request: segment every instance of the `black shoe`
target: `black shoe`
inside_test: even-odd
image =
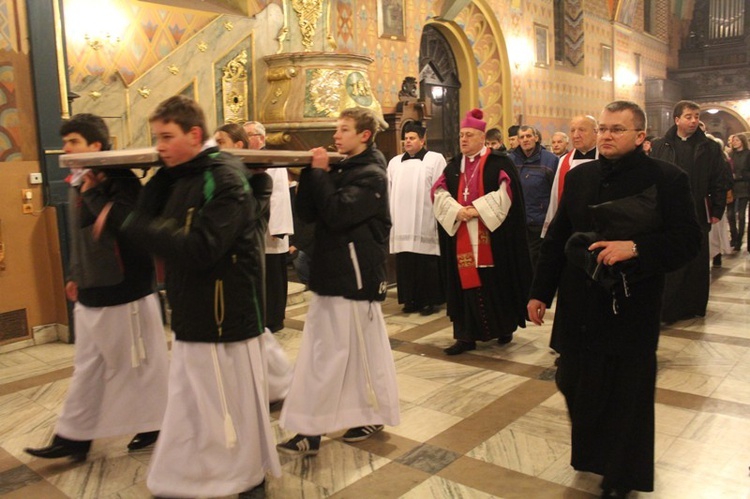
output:
[[[717,254],[713,259],[713,267],[716,268],[721,268],[722,266],[722,256],[721,254]]]
[[[410,302],[408,303],[407,303],[403,306],[402,311],[404,313],[413,313],[418,311],[419,310],[415,302]]]
[[[604,489],[600,497],[603,499],[626,499],[630,492],[629,490],[619,489]]]
[[[499,343],[497,344],[504,345],[510,343],[513,339],[513,335],[512,334],[510,335],[502,336],[498,338],[497,342]]]
[[[245,491],[239,493],[238,499],[260,499],[265,498],[265,478],[261,483]]]
[[[321,437],[319,436],[306,436],[298,433],[296,436],[282,443],[276,445],[277,450],[282,453],[295,456],[314,456],[318,454],[320,445]]]
[[[269,325],[265,326],[270,330],[271,333],[275,333],[283,329],[284,328],[284,324],[282,323],[280,324],[273,325]]]
[[[445,354],[450,355],[457,355],[467,351],[476,350],[476,343],[474,342],[457,341],[453,345],[443,350]]]
[[[145,448],[153,444],[157,441],[159,435],[159,431],[144,432],[136,434],[127,446],[129,451],[133,451]]]
[[[434,313],[435,313],[436,310],[434,305],[427,305],[419,309],[419,311],[420,315],[424,316],[428,316]]]
[[[87,440],[81,441],[68,439],[55,435],[52,442],[49,446],[41,448],[25,448],[24,451],[32,456],[47,459],[52,459],[66,457],[70,457],[72,461],[76,462],[81,461],[85,461],[91,445],[91,440]]]
[[[367,425],[365,426],[357,427],[349,429],[343,436],[342,440],[346,442],[357,442],[365,440],[372,436],[372,435],[381,431],[384,429],[384,425]]]

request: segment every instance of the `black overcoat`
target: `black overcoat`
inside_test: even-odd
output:
[[[618,355],[656,350],[660,325],[659,318],[665,273],[677,269],[692,259],[698,252],[701,234],[696,218],[687,175],[674,165],[648,157],[640,149],[613,163],[604,158],[578,166],[566,176],[566,187],[557,212],[544,239],[532,286],[531,296],[550,305],[557,290],[559,299],[555,311],[554,332],[561,339],[558,348],[561,352],[579,350],[585,345],[586,349]],[[656,186],[662,225],[659,230],[633,237],[640,255],[638,259],[639,272],[646,277],[629,284],[630,298],[621,295],[617,297],[618,314],[613,308],[613,295],[591,280],[582,269],[567,262],[564,253],[565,243],[574,232],[591,232],[595,230],[588,206],[641,193],[652,185]]]

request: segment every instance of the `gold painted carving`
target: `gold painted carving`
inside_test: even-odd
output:
[[[234,27],[232,22],[228,21],[226,21],[225,23],[224,21],[223,27],[228,31],[232,31]]]
[[[242,50],[239,54],[229,61],[222,69],[222,82],[223,104],[224,116],[225,122],[236,123],[247,121],[248,116],[247,101],[248,87],[247,83],[248,77],[246,66],[247,62],[247,50]]]
[[[313,41],[316,29],[316,25],[322,13],[322,0],[292,0],[292,7],[297,14],[299,19],[299,25],[302,37],[302,43],[304,51],[308,52],[312,50]]]
[[[201,40],[197,45],[198,50],[201,52],[206,52],[208,48],[208,44],[203,40]]]
[[[226,66],[223,69],[223,76],[222,78],[224,82],[231,82],[246,81],[247,77],[246,67],[247,61],[247,50],[242,50],[238,55],[228,62]]]
[[[152,90],[144,86],[139,88],[138,87],[137,91],[140,96],[145,99],[148,98]]]
[[[179,72],[179,68],[175,65],[173,64],[167,67],[167,68],[169,72],[173,75],[177,75]]]
[[[297,71],[293,66],[288,68],[272,68],[267,71],[267,79],[269,82],[283,80],[288,80],[297,76]]]
[[[333,116],[338,114],[344,91],[344,87],[343,82],[345,78],[345,73],[339,70],[315,69],[310,72],[309,93],[310,103],[314,109],[315,116]]]
[[[91,91],[89,94],[92,99],[96,100],[102,96],[101,92],[95,91]]]

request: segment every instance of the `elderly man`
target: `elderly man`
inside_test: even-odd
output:
[[[688,175],[699,224],[703,232],[701,251],[687,266],[667,276],[662,313],[663,322],[670,324],[676,321],[705,315],[709,297],[710,275],[710,263],[708,235],[712,224],[717,224],[722,217],[726,204],[726,196],[727,188],[722,178],[724,169],[724,158],[721,146],[712,140],[699,128],[700,118],[700,108],[697,103],[690,101],[680,101],[675,106],[673,113],[675,125],[668,130],[664,137],[654,140],[652,146],[651,157],[671,162],[681,167]]]
[[[536,137],[535,129],[530,126],[521,126],[518,133],[519,146],[509,154],[518,169],[519,176],[523,192],[525,204],[527,231],[532,262],[535,263],[541,244],[541,234],[550,200],[550,195],[559,159],[552,153],[542,148]]]
[[[288,176],[286,168],[269,168],[266,172],[271,176],[273,183],[273,189],[270,202],[270,216],[266,238],[265,258],[266,278],[265,287],[266,305],[265,326],[272,332],[276,332],[284,328],[285,311],[287,299],[288,284],[286,255],[289,251],[289,235],[294,233],[291,199],[288,183]],[[266,131],[264,126],[256,121],[250,121],[243,125],[248,136],[249,142],[249,149],[264,149],[266,142]]]
[[[654,470],[654,399],[656,375],[656,351],[660,327],[659,320],[664,274],[685,264],[697,254],[701,239],[686,174],[674,165],[647,157],[642,150],[646,124],[644,111],[634,102],[618,101],[606,105],[598,124],[599,159],[576,167],[567,177],[566,194],[543,242],[528,305],[529,319],[539,326],[557,291],[558,299],[554,325],[560,329],[560,354],[556,382],[567,403],[572,426],[572,465],[576,470],[602,474],[603,497],[626,497],[630,490],[652,491]]]
[[[392,224],[390,236],[390,252],[396,255],[398,302],[404,304],[403,313],[418,312],[422,315],[429,315],[435,312],[435,306],[445,302],[444,291],[439,272],[439,247],[436,221],[433,215],[430,189],[442,172],[447,162],[440,153],[425,150],[426,128],[418,122],[411,122],[404,128],[404,154],[392,158],[388,165],[389,201]]]
[[[461,153],[449,163],[433,188],[434,212],[440,226],[441,262],[446,274],[448,314],[453,324],[455,344],[443,350],[450,356],[476,349],[476,341],[488,341],[496,337],[501,345],[510,342],[517,327],[525,327],[525,305],[531,274],[531,268],[525,229],[525,215],[522,189],[516,170],[505,154],[495,153],[484,145],[486,124],[481,110],[473,109],[462,122],[459,136]]]
[[[556,132],[552,135],[551,142],[551,151],[559,158],[566,154],[568,152],[569,142],[569,137],[566,133],[562,132]]]
[[[581,115],[573,118],[570,124],[570,137],[572,138],[573,150],[567,153],[560,159],[551,190],[549,205],[545,219],[542,234],[542,238],[546,233],[547,229],[557,210],[558,204],[563,192],[565,177],[570,170],[583,163],[597,159],[596,141],[597,137],[597,122],[594,117]]]

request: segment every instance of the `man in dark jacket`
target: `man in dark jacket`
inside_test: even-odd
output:
[[[341,112],[333,138],[338,152],[348,157],[340,163],[332,166],[324,148],[313,149],[312,167],[302,170],[296,200],[297,213],[307,222],[315,222],[314,257],[311,266],[309,288],[314,294],[310,304],[291,386],[280,417],[280,424],[283,428],[297,432],[296,436],[277,446],[280,452],[297,456],[317,455],[322,434],[348,428],[342,439],[348,442],[361,441],[382,430],[385,425],[399,424],[398,396],[394,365],[381,308],[386,292],[385,262],[388,252],[388,238],[391,225],[389,213],[388,185],[383,156],[374,150],[374,138],[378,128],[378,119],[372,111],[364,108],[350,108]]]
[[[516,329],[525,326],[526,313],[525,309],[531,277],[531,266],[527,242],[522,188],[515,167],[505,154],[493,152],[485,146],[483,112],[477,108],[468,113],[460,125],[460,154],[450,162],[433,187],[434,211],[439,227],[441,262],[446,278],[447,311],[453,325],[454,344],[443,351],[450,356],[476,349],[476,341],[488,341],[496,338],[501,345],[510,342]]]
[[[701,235],[695,216],[687,175],[674,165],[649,158],[642,151],[646,125],[645,113],[636,103],[617,101],[606,106],[599,120],[598,133],[599,159],[576,167],[567,174],[565,194],[543,242],[527,307],[530,320],[540,326],[557,290],[558,299],[553,327],[559,340],[557,344],[560,354],[556,382],[566,399],[572,426],[572,465],[575,469],[603,475],[604,497],[625,497],[630,490],[653,491],[654,457],[654,397],[656,377],[656,355],[664,274],[685,264],[697,254]],[[645,192],[654,195],[657,203],[647,203],[648,208],[630,222],[627,218],[633,210],[624,210],[619,217],[606,217],[604,225],[596,221],[593,206],[608,202],[630,202],[648,198]],[[591,267],[579,265],[569,250],[569,241],[585,233],[605,230],[619,224],[623,240],[604,240],[594,234],[595,243],[583,248],[583,261],[591,260]],[[593,278],[603,272],[616,277],[608,284]]]
[[[723,180],[724,158],[720,146],[714,141],[706,137],[705,133],[699,128],[700,116],[700,108],[697,103],[690,101],[680,101],[675,106],[673,113],[675,124],[662,138],[653,141],[652,146],[651,157],[670,162],[677,165],[687,173],[692,193],[698,221],[703,233],[700,253],[687,265],[680,269],[667,275],[662,312],[662,321],[669,324],[679,320],[705,316],[709,296],[710,276],[710,261],[708,237],[712,224],[717,224],[722,217],[726,204],[726,194],[727,188]]]
[[[69,188],[68,216],[70,240],[69,273],[65,288],[67,298],[75,304],[73,313],[76,335],[74,373],[64,406],[57,423],[53,443],[45,448],[25,449],[30,455],[43,458],[71,457],[75,459],[85,459],[93,439],[139,432],[127,447],[132,451],[155,443],[164,413],[167,388],[168,356],[157,295],[155,291],[153,261],[148,253],[134,246],[120,231],[121,222],[132,212],[141,188],[139,180],[130,169],[114,169],[98,172],[88,169],[74,169],[68,178]],[[110,149],[109,130],[101,117],[90,114],[78,114],[62,124],[60,131],[65,153],[92,153]]]
[[[541,235],[550,201],[551,191],[558,164],[557,156],[543,148],[536,138],[535,129],[529,126],[520,126],[518,134],[519,146],[510,153],[511,158],[518,169],[518,175],[523,191],[528,239],[532,264],[535,263],[542,242]]]
[[[264,250],[260,238],[264,225],[262,206],[268,199],[256,199],[255,175],[248,181],[242,164],[236,158],[204,144],[207,134],[203,112],[195,102],[181,95],[163,101],[149,119],[163,166],[145,187],[136,211],[126,224],[129,236],[165,260],[167,293],[172,309],[172,327],[174,334],[167,406],[162,433],[151,460],[147,486],[156,496],[183,497],[232,495],[263,484],[266,472],[281,474],[269,418],[264,359],[260,336],[263,331],[262,302],[262,265]],[[256,177],[264,182],[263,196],[270,195],[266,174]]]

